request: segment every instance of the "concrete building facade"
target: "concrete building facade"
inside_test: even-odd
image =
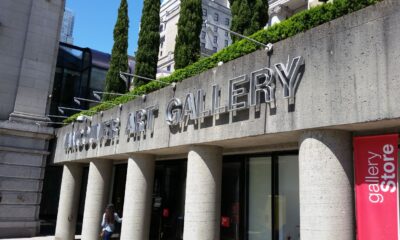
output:
[[[232,17],[230,9],[230,3],[226,0],[202,0],[203,20],[206,20],[213,25],[207,26],[204,24],[200,34],[201,54],[206,57],[228,46],[232,43],[231,36],[229,32],[215,26],[216,25],[229,29],[231,24]],[[175,40],[177,33],[177,24],[179,19],[180,5],[180,0],[167,0],[162,2],[160,13],[160,43],[158,67],[163,74],[159,73],[159,77],[164,76],[169,72],[174,71],[174,56]],[[271,0],[269,3],[269,19],[267,27],[280,22],[299,12],[323,3],[318,0],[310,0],[306,1],[300,0]]]
[[[352,137],[399,132],[400,106],[396,97],[400,89],[399,75],[400,1],[387,0],[317,27],[275,44],[272,55],[260,50],[231,61],[178,83],[175,88],[169,86],[148,95],[146,99],[138,98],[122,105],[95,115],[91,121],[76,122],[57,130],[57,144],[54,161],[64,166],[56,234],[56,239],[69,239],[74,233],[77,210],[80,201],[79,188],[87,186],[82,229],[82,239],[96,239],[100,230],[101,215],[106,202],[114,201],[114,192],[122,187],[124,194],[118,196],[124,200],[121,239],[160,239],[159,232],[174,239],[196,240],[223,239],[300,239],[351,240],[355,238],[354,173]],[[83,168],[88,168],[88,184],[81,184]],[[124,163],[125,175],[117,169]]]
[[[39,232],[39,209],[41,197],[42,183],[47,156],[49,155],[48,142],[53,136],[53,129],[46,126],[46,113],[49,101],[54,74],[62,16],[65,2],[61,0],[2,0],[0,4],[0,98],[0,232],[0,238],[6,237],[33,236]]]
[[[60,42],[68,43],[69,44],[73,44],[74,39],[73,36],[74,23],[75,19],[75,15],[73,11],[69,9],[66,8],[64,11],[63,19],[62,24],[60,36]]]
[[[174,62],[175,40],[178,31],[177,26],[179,18],[180,8],[180,0],[167,0],[162,3],[160,10],[160,44],[159,53],[158,68],[170,72],[174,71]],[[208,56],[218,51],[231,44],[230,34],[228,32],[218,28],[203,25],[203,27],[199,37],[201,44],[201,54],[204,56]],[[204,0],[202,2],[203,20],[206,20],[211,23],[227,28],[229,28],[231,23],[231,15],[229,7],[229,2],[226,0],[218,0],[214,1]]]

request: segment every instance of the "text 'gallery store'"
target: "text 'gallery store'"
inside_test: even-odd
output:
[[[397,0],[383,2],[325,24],[275,44],[272,54],[259,50],[178,83],[98,114],[81,122],[71,124],[58,130],[54,162],[64,165],[55,239],[72,239],[75,229],[79,202],[84,202],[82,229],[82,239],[97,239],[100,231],[100,222],[105,205],[112,201],[123,217],[120,233],[121,239],[165,239],[208,240],[219,239],[280,240],[349,239],[398,239],[398,134],[400,123],[400,106],[398,98],[400,91],[400,4]]]

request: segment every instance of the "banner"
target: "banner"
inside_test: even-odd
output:
[[[361,137],[355,137],[353,141],[354,151],[355,184],[356,204],[357,240],[399,240],[398,225],[398,144],[398,134]]]

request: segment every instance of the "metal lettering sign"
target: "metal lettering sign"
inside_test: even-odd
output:
[[[241,76],[228,80],[227,99],[227,105],[224,105],[221,96],[222,88],[217,84],[212,85],[212,92],[209,96],[211,104],[210,108],[206,109],[207,92],[202,89],[198,89],[194,92],[190,92],[185,95],[183,101],[177,97],[172,98],[166,103],[165,118],[166,123],[171,126],[175,126],[192,120],[196,121],[203,118],[230,112],[234,112],[254,107],[259,111],[260,104],[265,103],[269,104],[271,108],[275,108],[275,101],[276,83],[277,78],[283,87],[283,98],[287,98],[290,104],[294,104],[294,100],[297,88],[300,82],[302,73],[300,70],[304,63],[303,57],[299,56],[294,58],[290,63],[289,58],[286,64],[280,63],[273,65],[275,69],[269,68],[263,68]],[[95,147],[110,142],[117,143],[121,132],[121,122],[119,118],[115,118],[104,122],[93,125],[86,124],[83,128],[74,130],[66,134],[64,141],[64,148],[66,152],[73,151],[77,151],[84,148]],[[139,137],[148,134],[153,134],[155,117],[158,110],[158,104],[134,111],[129,113],[126,122],[125,134],[128,138],[140,139]]]
[[[221,105],[221,87],[216,84],[212,86],[211,109],[206,110],[204,106],[206,95],[203,89],[197,90],[197,94],[191,93],[187,94],[183,103],[179,98],[175,97],[168,102],[166,110],[166,121],[168,125],[178,125],[188,119],[195,120],[209,116],[221,114],[226,112],[237,111],[247,109],[252,106],[260,106],[262,98],[265,103],[271,104],[271,108],[275,108],[275,101],[276,79],[277,77],[281,83],[283,88],[283,97],[288,99],[290,104],[294,104],[295,93],[301,78],[301,74],[300,70],[302,65],[304,65],[304,59],[300,56],[294,58],[289,65],[289,58],[286,65],[279,63],[274,65],[275,69],[267,68],[263,68],[253,72],[249,75],[243,75],[229,80],[228,99],[228,106]]]
[[[95,148],[96,146],[111,142],[115,143],[119,140],[121,123],[119,118],[115,118],[104,122],[89,126],[85,125],[82,129],[78,129],[66,134],[64,140],[64,148],[66,152],[73,152],[81,149],[90,147]],[[128,116],[125,133],[130,137],[136,137],[147,132],[153,133],[154,127],[154,113],[158,110],[158,106],[150,106],[145,109],[141,109],[131,113]]]

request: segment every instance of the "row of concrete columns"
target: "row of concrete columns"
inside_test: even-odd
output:
[[[354,239],[353,188],[352,182],[353,176],[351,138],[350,134],[345,132],[324,130],[326,131],[310,131],[303,134],[300,140],[299,156],[300,232],[302,239],[340,239],[347,240]],[[192,146],[188,154],[184,227],[184,240],[219,240],[220,218],[222,162],[222,149],[214,146]],[[132,154],[128,161],[123,218],[121,233],[121,239],[138,240],[149,239],[150,222],[155,159],[154,155]],[[111,179],[112,161],[96,160],[90,163],[82,232],[82,239],[97,239],[100,232],[100,222],[109,193]],[[71,163],[64,166],[55,239],[69,240],[74,238],[82,173],[82,167],[77,164]]]

